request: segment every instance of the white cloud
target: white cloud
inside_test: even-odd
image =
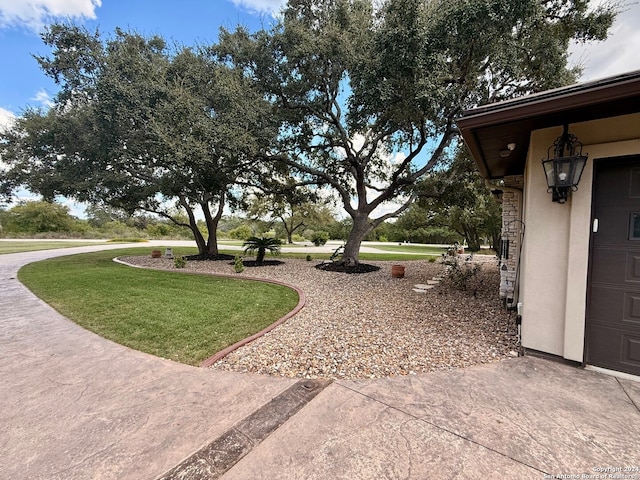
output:
[[[53,107],[54,103],[52,100],[50,95],[44,90],[39,90],[35,95],[35,96],[30,99],[39,103],[43,106],[49,108]]]
[[[87,219],[86,213],[87,203],[80,203],[66,197],[60,196],[56,196],[55,201],[57,203],[67,207],[69,210],[69,214],[75,217],[83,219]]]
[[[401,164],[404,160],[406,160],[407,156],[405,152],[396,152],[390,156],[389,161],[393,166]]]
[[[275,14],[279,12],[281,8],[286,4],[286,0],[230,0],[237,6],[242,7],[248,10],[258,12],[265,12]]]
[[[14,113],[8,110],[4,109],[0,107],[0,131],[7,127],[11,126],[13,123],[16,117]]]
[[[0,134],[7,128],[11,126],[14,122],[16,118],[15,114],[10,111],[0,107]],[[0,172],[6,171],[6,164],[2,161],[2,157],[0,155]]]
[[[606,41],[584,45],[575,45],[570,48],[572,64],[580,64],[585,68],[581,81],[586,81],[615,75],[640,69],[640,56],[637,51],[640,41],[640,31],[637,27],[640,23],[640,3],[634,3],[626,6],[623,12],[617,18]]]
[[[0,28],[15,27],[25,27],[37,31],[41,30],[44,25],[56,19],[77,19],[81,18],[96,19],[95,9],[101,6],[101,0],[0,0]]]
[[[35,194],[24,188],[19,188],[14,194],[13,200],[10,204],[10,206],[14,206],[20,202],[37,201],[43,198],[39,195]]]

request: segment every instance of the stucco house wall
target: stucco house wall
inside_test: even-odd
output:
[[[554,203],[546,190],[546,181],[540,161],[548,156],[548,148],[562,132],[562,126],[536,130],[531,133],[524,178],[523,207],[523,220],[526,230],[521,261],[520,300],[522,304],[522,343],[525,348],[549,353],[577,361],[583,361],[588,268],[591,222],[593,167],[596,160],[640,153],[640,113],[606,119],[570,124],[569,129],[583,144],[583,152],[588,154],[589,158],[577,191],[573,193],[565,204]]]

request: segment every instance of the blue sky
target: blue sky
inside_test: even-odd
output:
[[[181,44],[208,43],[216,41],[220,26],[232,29],[239,23],[255,30],[272,22],[274,13],[283,5],[281,0],[77,0],[0,0],[0,56],[3,72],[0,76],[0,116],[18,115],[28,106],[40,106],[56,93],[56,86],[41,71],[31,54],[48,54],[38,34],[46,24],[56,21],[64,21],[68,19],[77,24],[81,24],[92,30],[97,27],[104,34],[111,34],[116,27],[133,30],[146,35],[160,34]]]

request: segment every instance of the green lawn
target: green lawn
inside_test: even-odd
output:
[[[148,254],[148,248],[118,250],[69,256],[28,264],[19,271],[19,279],[37,295],[61,313],[85,328],[113,341],[154,355],[194,365],[226,347],[263,329],[293,309],[298,301],[297,292],[285,287],[248,280],[221,278],[181,273],[138,269],[114,263],[111,259],[116,256]],[[192,249],[173,249],[181,255]]]
[[[52,249],[67,248],[91,245],[99,245],[101,242],[85,242],[81,241],[73,242],[65,242],[52,240],[34,241],[8,240],[2,240],[0,243],[0,254],[4,254],[43,250]]]
[[[440,255],[446,252],[447,246],[442,246],[436,247],[420,245],[402,244],[391,244],[383,245],[378,244],[369,246],[380,250],[398,252],[413,253],[417,253],[431,255]]]
[[[309,246],[313,246],[313,243],[310,241],[294,243],[295,244],[289,244],[284,241],[281,245],[282,247],[293,248],[303,248]],[[239,240],[219,240],[218,243],[219,247],[230,246],[243,246],[244,241]]]
[[[427,260],[434,257],[434,254],[408,254],[398,253],[359,253],[359,261],[392,261]],[[281,253],[277,256],[273,256],[269,254],[265,257],[266,260],[273,259],[284,259],[291,258],[304,259],[310,255],[313,261],[328,260],[332,253],[314,253],[308,254],[304,252],[287,252]],[[245,255],[241,250],[223,250],[219,252],[232,255],[239,255],[247,259],[252,259],[256,256]]]
[[[398,252],[415,253],[430,255],[443,255],[449,247],[445,245],[439,246],[430,246],[406,244],[398,245],[400,244],[391,244],[384,245],[368,245],[379,250]],[[496,255],[495,250],[484,248],[479,252],[476,253],[490,255]],[[472,252],[466,251],[467,255]]]
[[[360,253],[359,258],[360,261],[398,261],[427,260],[435,258],[435,254],[431,253],[417,254],[412,254],[408,253],[404,254],[400,253]]]

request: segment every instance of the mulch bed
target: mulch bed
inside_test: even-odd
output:
[[[316,269],[327,271],[344,273],[351,274],[358,274],[369,273],[374,272],[380,270],[380,267],[378,266],[362,263],[358,263],[358,265],[348,266],[340,262],[335,262],[331,263],[323,263],[316,265]]]
[[[279,265],[284,264],[284,262],[279,260],[265,260],[260,264],[259,264],[254,260],[245,260],[243,259],[242,263],[244,267],[252,267],[271,266],[275,266]],[[230,265],[234,265],[234,262],[231,262]]]
[[[189,261],[223,261],[234,260],[235,257],[233,255],[223,254],[197,254],[193,255],[188,255],[183,257]]]

